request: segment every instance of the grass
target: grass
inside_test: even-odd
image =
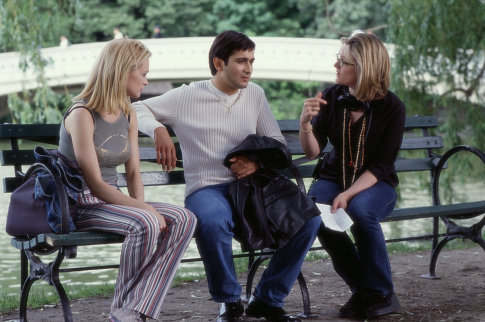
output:
[[[28,308],[37,308],[59,304],[59,299],[54,288],[43,281],[38,281],[33,286],[29,295]],[[64,286],[70,300],[74,299],[98,297],[112,297],[114,290],[114,284],[88,285],[72,285],[66,284]],[[414,242],[407,242],[387,243],[388,254],[401,254],[419,251],[429,251],[431,247],[431,241],[418,241]],[[183,267],[183,264],[178,270],[173,282],[173,287],[185,283],[206,278],[203,268],[197,268]],[[0,313],[6,313],[18,309],[20,299],[20,295],[8,295],[0,294]],[[451,242],[446,245],[445,250],[474,248],[476,244],[467,240],[458,240],[458,242]],[[314,250],[309,252],[306,258],[307,261],[317,261],[330,258],[324,250]],[[235,258],[234,262],[237,274],[247,272],[248,258]]]

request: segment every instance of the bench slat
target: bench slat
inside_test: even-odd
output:
[[[423,158],[421,159],[398,159],[395,163],[395,167],[397,172],[421,171],[430,170],[434,169],[435,165],[436,159],[432,158]],[[300,173],[303,178],[311,178],[314,170],[315,164],[305,164],[297,166]],[[281,172],[286,176],[291,177],[291,173],[288,169]]]
[[[397,172],[421,171],[427,170],[431,170],[435,168],[437,160],[434,158],[430,158],[408,159],[404,159],[398,158],[395,163],[395,168]]]
[[[11,238],[11,244],[16,248],[22,250],[37,249],[35,248],[48,247],[73,246],[80,245],[92,245],[112,243],[121,243],[125,238],[121,235],[104,232],[72,232],[68,234],[56,234],[52,233],[46,234],[41,234],[29,240],[17,238]]]
[[[403,138],[403,141],[400,148],[402,150],[429,149],[438,148],[443,148],[444,146],[442,137],[436,136],[431,136],[427,137],[407,137]]]
[[[4,192],[6,193],[10,193],[14,191],[22,182],[24,180],[20,177],[4,177],[3,180]]]
[[[43,140],[52,140],[53,137],[57,137],[59,133],[60,124],[2,124],[0,127],[0,139],[8,139],[12,138],[23,139],[27,139],[35,141]],[[432,116],[407,116],[405,126],[406,130],[421,128],[435,128],[438,124],[436,117]],[[299,122],[296,118],[291,120],[279,120],[277,121],[282,132],[285,133],[298,132],[299,128]],[[168,126],[167,128],[170,134],[174,135],[173,131]],[[140,133],[139,137],[144,137],[147,135]]]
[[[182,170],[177,170],[169,173],[158,171],[152,171],[142,172],[142,180],[145,186],[150,186],[174,184],[184,184],[185,182]],[[433,158],[424,158],[420,159],[398,159],[395,164],[396,171],[400,172],[419,171],[430,170],[434,168],[437,160]],[[3,179],[4,192],[10,193],[18,187],[22,181],[22,179],[18,177],[7,177]],[[311,177],[315,166],[315,164],[299,165],[298,168],[303,178]],[[124,173],[118,173],[118,183],[120,187],[126,187],[126,179]],[[284,174],[291,177],[291,173],[288,171],[283,171]]]
[[[282,133],[289,132],[298,132],[299,130],[299,120],[297,119],[293,119],[289,120],[279,120],[277,121],[280,129]]]
[[[36,162],[33,152],[33,150],[16,150],[18,151],[10,150],[2,150],[0,154],[0,161],[2,166],[8,165],[6,166],[19,165],[28,165],[32,164]]]
[[[139,146],[139,151],[140,161],[151,162],[156,163],[156,153],[155,149],[153,145],[149,145],[151,146]],[[182,160],[182,155],[180,145],[177,141],[174,144],[176,151],[176,153],[178,160]]]
[[[401,145],[400,150],[409,150],[432,149],[438,149],[444,147],[443,139],[438,136],[429,136],[425,137],[409,137],[403,138],[403,141]],[[298,139],[296,140],[290,137],[288,141],[288,137],[284,137],[287,139],[287,145],[293,155],[300,155],[304,154],[303,150]],[[329,142],[323,152],[325,153],[331,151],[332,146]]]
[[[26,139],[36,141],[43,141],[41,140],[53,141],[52,138],[57,138],[59,133],[60,124],[2,124],[0,127],[0,139]]]
[[[437,117],[433,116],[407,116],[405,123],[405,130],[421,129],[436,128],[438,125]],[[298,133],[299,129],[299,119],[293,119],[291,120],[277,120],[278,124],[282,133]]]
[[[463,216],[476,216],[485,213],[485,200],[480,201],[467,202],[456,204],[433,206],[428,206],[405,208],[396,209],[387,217],[382,221],[386,222],[407,220],[424,218],[446,216],[444,217]]]
[[[407,117],[406,118],[405,125],[405,129],[408,130],[420,128],[435,128],[438,126],[438,122],[436,117],[434,116],[409,116]]]
[[[176,170],[169,173],[164,172],[160,171],[147,171],[141,173],[142,179],[144,186],[150,186],[180,184],[184,184],[185,182],[182,170]],[[4,192],[9,193],[13,192],[22,182],[22,178],[18,177],[7,177],[3,179]],[[118,175],[118,185],[121,187],[125,187],[127,186],[125,174],[120,172]]]
[[[185,182],[182,170],[174,170],[169,173],[162,171],[146,171],[141,173],[142,181],[144,186],[151,186],[179,184],[184,184]],[[118,186],[123,187],[127,186],[126,178],[124,173],[119,173],[117,182]]]

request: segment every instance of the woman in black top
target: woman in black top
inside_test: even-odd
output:
[[[300,119],[300,140],[306,155],[310,158],[316,158],[329,142],[334,147],[324,158],[322,167],[318,171],[318,179],[312,186],[309,193],[319,203],[330,204],[334,213],[338,207],[345,209],[355,222],[351,229],[356,246],[346,233],[336,232],[325,228],[319,239],[331,257],[335,269],[350,287],[353,295],[340,310],[340,317],[371,318],[397,311],[401,307],[394,293],[389,260],[383,233],[379,222],[391,213],[395,205],[397,196],[394,188],[399,184],[394,165],[402,141],[405,119],[405,107],[398,97],[388,90],[390,82],[390,62],[388,53],[383,43],[374,35],[359,33],[344,39],[335,63],[337,83],[316,96],[305,101]]]

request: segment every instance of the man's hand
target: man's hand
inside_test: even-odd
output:
[[[252,174],[253,173],[259,169],[259,164],[251,160],[245,156],[235,156],[229,160],[232,164],[230,168],[231,170],[238,179],[240,179]]]
[[[176,151],[175,147],[170,135],[165,127],[157,127],[154,133],[154,139],[155,147],[156,151],[157,163],[162,165],[162,170],[169,172],[175,169],[177,160]]]

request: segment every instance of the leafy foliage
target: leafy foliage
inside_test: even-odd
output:
[[[22,0],[2,0],[0,8],[0,46],[3,51],[18,51],[20,55],[19,67],[23,72],[30,66],[34,69],[39,87],[35,92],[24,92],[21,96],[14,94],[9,96],[8,101],[13,122],[59,122],[61,115],[59,105],[63,98],[53,92],[47,85],[44,75],[44,70],[49,62],[42,57],[40,49],[43,45],[52,43],[56,37],[56,32],[60,25],[60,16],[64,14],[72,14],[74,1],[60,1],[48,0],[44,1]]]
[[[212,19],[215,24],[215,31],[218,32],[230,29],[237,30],[251,36],[279,36],[298,37],[303,36],[302,27],[307,24],[310,17],[305,16],[299,17],[300,12],[297,7],[297,1],[289,0],[243,1],[245,2],[230,0],[220,0],[214,2],[212,13]]]
[[[46,88],[43,71],[48,62],[41,57],[39,48],[57,45],[61,34],[67,34],[72,43],[106,41],[112,38],[113,27],[119,27],[124,34],[134,38],[150,38],[155,25],[161,26],[164,37],[212,36],[225,29],[235,29],[252,36],[306,37],[333,38],[348,36],[357,29],[376,33],[383,41],[395,43],[392,88],[407,105],[408,113],[437,114],[444,120],[442,130],[450,140],[447,145],[462,142],[466,137],[468,142],[483,147],[485,143],[478,139],[485,134],[483,98],[485,9],[484,0],[469,0],[465,6],[460,0],[272,0],[200,0],[196,2],[191,0],[43,0],[0,0],[0,46],[2,51],[19,51],[21,55],[20,67],[32,66],[38,75],[39,91],[10,96],[9,103],[14,121],[31,122],[44,122],[56,119],[60,113],[54,113],[51,109],[62,111],[69,100],[69,95],[59,95]],[[318,84],[307,82],[290,82],[260,81],[278,118],[296,117],[304,99],[322,89]],[[438,86],[442,89],[438,94],[432,91]],[[470,137],[476,138],[474,142],[470,142]]]
[[[359,30],[376,33],[383,41],[386,41],[387,18],[389,9],[389,2],[385,0],[327,0],[323,1],[319,0],[302,0],[298,1],[298,9],[303,13],[315,13],[310,18],[312,21],[305,31],[305,36],[327,38],[336,38],[345,36],[349,36],[355,31]]]
[[[321,83],[317,82],[312,82],[294,81],[296,82],[282,81],[278,82],[274,81],[253,81],[260,85],[265,91],[271,109],[276,119],[298,119],[300,115],[305,98],[316,95],[323,87]]]
[[[484,132],[483,119],[485,115],[484,96],[485,92],[483,84],[485,68],[485,14],[485,2],[480,0],[469,0],[465,6],[462,1],[452,0],[448,1],[430,0],[392,0],[391,4],[390,19],[390,41],[395,45],[394,72],[393,83],[399,96],[406,102],[409,112],[425,110],[429,114],[435,114],[440,116],[444,124],[441,128],[448,140],[448,145],[455,145],[464,142],[476,145],[483,149],[485,145],[482,139]],[[469,141],[475,137],[474,143]]]

